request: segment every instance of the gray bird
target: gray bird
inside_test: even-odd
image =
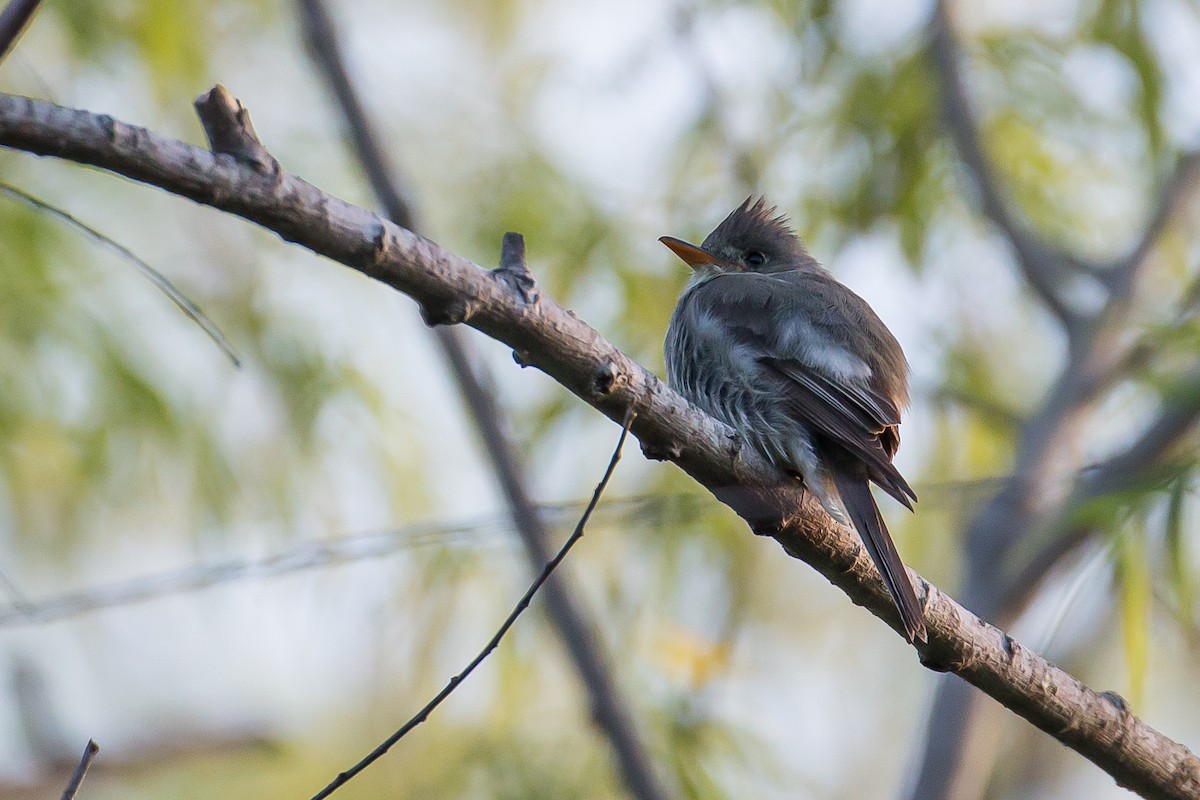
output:
[[[706,412],[729,425],[748,444],[781,469],[800,477],[834,519],[856,528],[898,608],[908,641],[927,639],[922,607],[869,488],[872,481],[910,510],[917,496],[891,462],[899,444],[900,411],[908,403],[908,365],[899,343],[864,300],[837,281],[808,254],[784,217],[761,199],[746,198],[698,247],[670,236],[659,239],[694,270],[672,316],[664,344],[669,385]]]

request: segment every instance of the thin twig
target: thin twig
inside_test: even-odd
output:
[[[40,0],[11,0],[0,15],[0,60],[7,56],[10,51],[26,28],[40,4]]]
[[[572,533],[557,553],[546,565],[487,644],[463,670],[452,678],[443,689],[416,714],[368,755],[348,770],[339,774],[331,783],[314,796],[311,800],[323,800],[380,758],[401,739],[420,724],[495,650],[504,636],[530,604],[534,596],[571,549],[582,538],[587,523],[611,477],[620,459],[623,447],[636,413],[632,405],[628,410],[616,445],[605,472]]]
[[[122,258],[132,264],[161,292],[204,332],[231,361],[235,367],[240,367],[241,361],[227,338],[215,323],[192,301],[177,288],[168,278],[122,244],[63,210],[23,190],[6,183],[0,182],[0,192],[52,217],[114,251]]]
[[[14,594],[11,607],[0,610],[0,628],[48,623],[89,613],[201,590],[237,581],[266,578],[392,555],[406,548],[426,544],[449,545],[461,540],[479,544],[481,534],[492,529],[499,531],[510,527],[508,515],[459,524],[419,524],[398,529],[366,532],[342,537],[303,542],[258,559],[233,559],[144,575],[125,580],[52,595],[32,600],[23,594]],[[604,509],[611,514],[615,506],[629,519],[644,527],[664,520],[668,504],[683,502],[695,509],[699,494],[649,495],[609,499]],[[539,506],[539,511],[553,521],[564,520],[567,514],[577,514],[584,505],[583,501]]]
[[[99,750],[98,744],[93,740],[89,740],[79,764],[76,769],[62,796],[62,800],[74,800],[85,776]]]

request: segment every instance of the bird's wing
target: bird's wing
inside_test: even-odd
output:
[[[909,509],[917,496],[891,461],[899,442],[898,428],[899,416],[896,407],[884,398],[874,401],[858,387],[834,381],[816,369],[795,359],[764,356],[759,361],[783,379],[782,385],[787,401],[797,417],[806,421],[820,433],[850,453],[866,466],[868,477]]]
[[[765,377],[776,381],[781,400],[817,434],[851,454],[866,467],[868,477],[909,509],[917,496],[890,461],[899,445],[900,408],[871,367],[838,344],[861,324],[852,316],[858,305],[846,309],[847,294],[864,307],[856,296],[832,280],[796,282],[779,276],[745,273],[714,277],[696,293],[704,312],[720,321],[734,341],[754,349]],[[806,303],[800,292],[809,294]]]

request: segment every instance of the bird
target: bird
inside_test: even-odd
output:
[[[697,246],[667,235],[659,239],[693,270],[670,319],[664,345],[668,384],[696,406],[731,427],[739,439],[784,472],[800,479],[832,518],[856,529],[897,607],[907,642],[928,641],[923,610],[869,486],[873,483],[911,511],[918,497],[892,462],[900,442],[901,411],[908,405],[908,362],[897,340],[864,299],[839,282],[808,253],[787,219],[763,198],[748,197]]]

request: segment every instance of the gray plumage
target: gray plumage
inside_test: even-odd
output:
[[[872,481],[911,510],[915,494],[891,462],[899,443],[900,410],[907,404],[907,363],[899,344],[865,301],[841,284],[808,255],[791,229],[763,200],[745,201],[697,247],[664,236],[663,241],[693,267],[694,273],[679,300],[667,332],[665,352],[669,384],[703,410],[730,425],[752,447],[782,469],[800,477],[833,517],[857,529],[898,607],[909,641],[925,637],[923,614],[914,590],[868,487]]]

